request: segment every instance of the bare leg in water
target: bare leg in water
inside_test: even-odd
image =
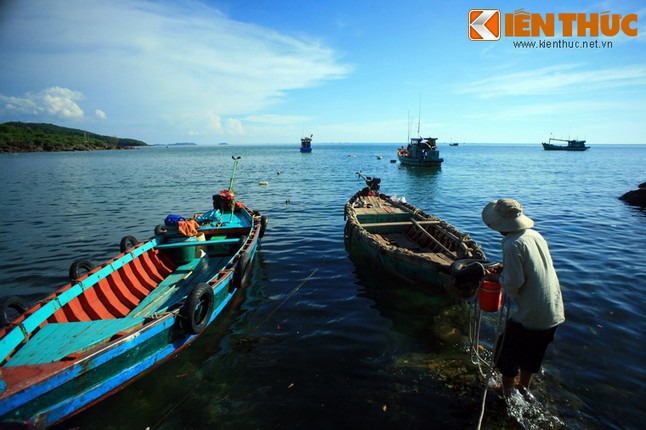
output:
[[[529,390],[533,377],[533,373],[528,372],[522,369],[520,371],[519,385],[518,388],[521,394],[525,397],[530,395]],[[511,397],[513,389],[515,385],[515,377],[511,377],[502,375],[503,392],[505,397],[507,398]]]

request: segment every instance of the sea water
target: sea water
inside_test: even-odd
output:
[[[398,144],[314,144],[312,154],[301,154],[296,145],[157,147],[120,151],[0,155],[0,235],[0,296],[19,296],[32,304],[66,283],[69,265],[79,257],[100,263],[118,254],[120,238],[128,234],[144,240],[171,212],[188,217],[211,209],[211,195],[232,185],[238,199],[270,218],[248,286],[207,331],[183,353],[110,398],[63,424],[60,428],[107,429],[146,429],[204,428],[235,429],[321,428],[383,429],[476,428],[484,404],[482,428],[532,428],[615,429],[638,428],[643,417],[645,351],[643,347],[646,270],[646,213],[617,199],[646,180],[646,145],[594,145],[586,152],[544,152],[540,145],[439,145],[444,162],[440,169],[407,168],[394,161]],[[484,226],[479,215],[486,202],[507,196],[519,200],[549,243],[562,286],[567,321],[559,329],[533,387],[541,406],[507,412],[490,399],[481,403],[484,383],[468,355],[469,339],[466,307],[418,287],[408,286],[349,256],[343,243],[343,204],[364,185],[357,172],[381,178],[382,192],[404,198],[426,212],[440,216],[481,243],[490,260],[500,260],[500,235]],[[499,319],[495,313],[483,316],[480,342],[484,356],[491,347]],[[241,156],[234,179],[232,156]]]

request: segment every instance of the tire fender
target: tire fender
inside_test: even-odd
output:
[[[132,236],[128,235],[129,236],[124,236],[121,240],[120,245],[120,249],[121,253],[124,253],[133,247],[136,246],[138,242],[136,238]]]
[[[239,238],[237,246],[237,250],[243,249],[242,248],[246,242],[248,237],[245,235],[243,235]]]
[[[214,307],[214,296],[213,291],[208,283],[199,283],[190,293],[180,310],[179,317],[180,327],[189,334],[199,334],[208,326]]]
[[[261,216],[261,224],[259,237],[262,239],[263,238],[267,227],[268,221],[268,220],[267,216],[263,216],[265,215]]]
[[[154,231],[154,235],[157,236],[161,235],[167,232],[167,229],[165,225],[163,224],[159,224],[155,227]]]
[[[12,321],[17,319],[12,317],[14,313],[10,311],[12,310],[20,315],[27,311],[28,308],[26,302],[19,297],[13,296],[9,296],[11,297],[3,298],[0,302],[0,328],[9,325]]]
[[[241,287],[246,276],[250,263],[250,257],[247,252],[243,252],[240,256],[234,272],[232,283],[233,283],[233,287],[237,289]]]
[[[80,271],[85,269],[85,273],[89,272],[95,268],[95,267],[89,260],[81,259],[75,261],[70,265],[69,272],[69,277],[70,281],[76,281],[81,275]]]
[[[486,273],[485,269],[480,260],[472,259],[461,259],[453,262],[450,267],[450,271],[454,278],[456,292],[463,297],[469,297],[473,295],[481,282],[485,277]]]

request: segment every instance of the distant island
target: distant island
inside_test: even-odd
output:
[[[190,146],[194,146],[198,145],[196,143],[186,142],[177,142],[179,143],[163,144],[154,144],[150,146]]]
[[[7,122],[0,125],[0,152],[8,153],[23,152],[49,152],[129,149],[148,145],[140,140],[101,135],[82,130],[63,127],[50,124],[40,123]]]

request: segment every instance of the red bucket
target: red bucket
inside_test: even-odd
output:
[[[500,284],[491,281],[483,280],[480,289],[480,294],[479,299],[481,310],[485,312],[497,312],[500,308],[502,304],[502,293]]]

